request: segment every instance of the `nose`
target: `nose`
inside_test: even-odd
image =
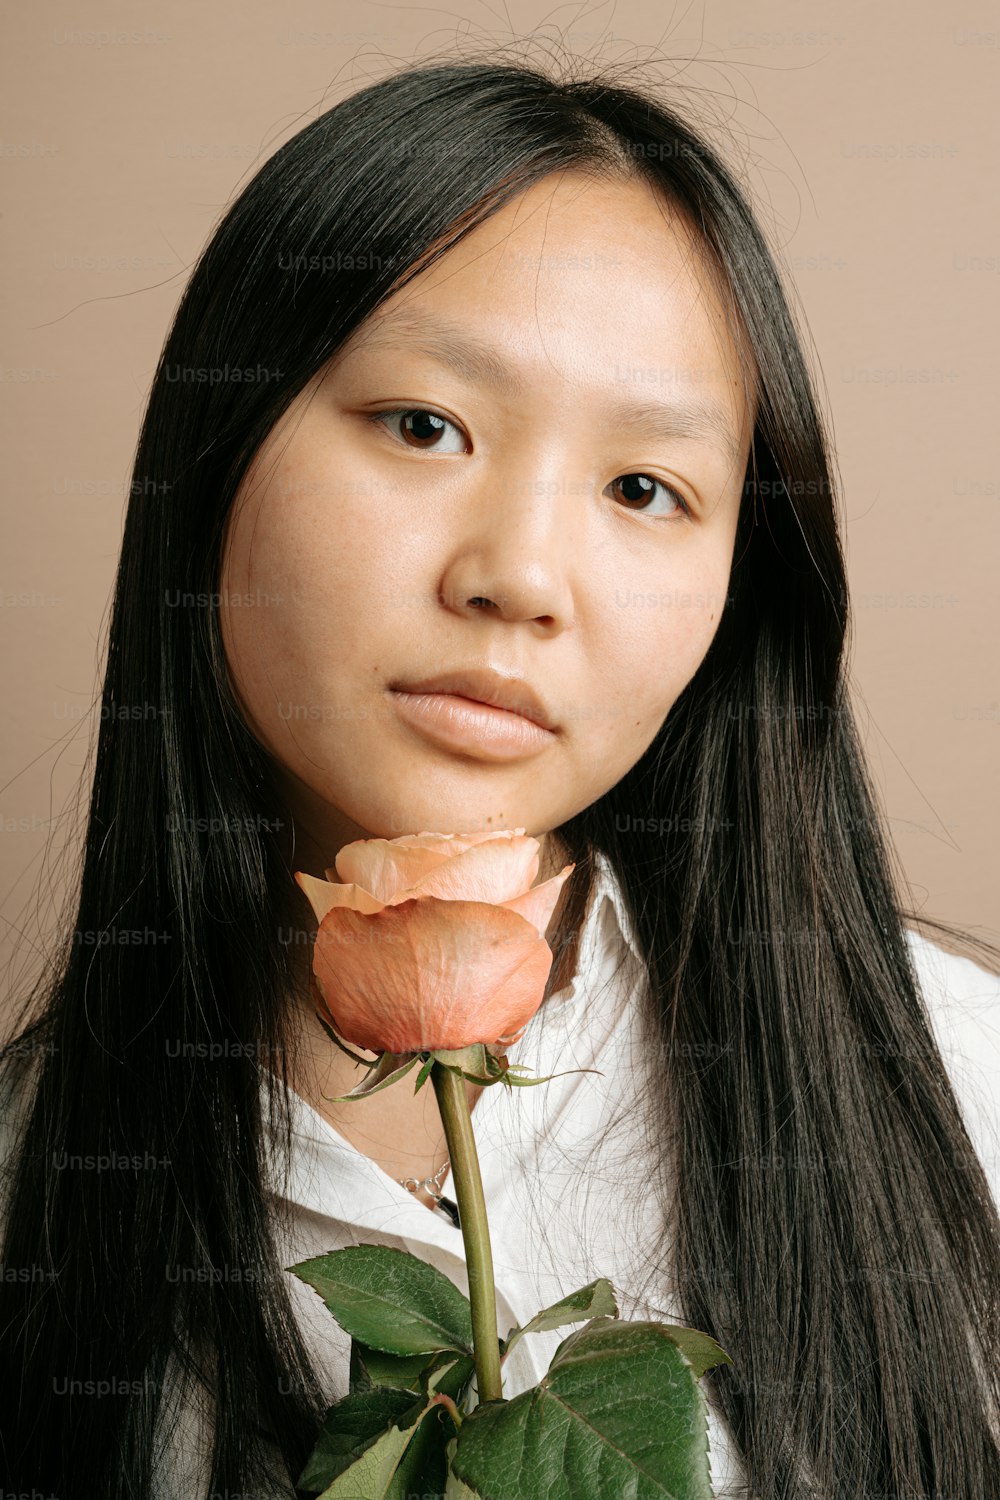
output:
[[[580,493],[570,494],[564,479],[540,473],[537,465],[531,470],[513,470],[506,464],[503,476],[483,474],[483,483],[470,486],[460,518],[455,519],[452,541],[440,578],[439,595],[445,607],[462,614],[485,611],[510,621],[530,623],[542,632],[556,634],[573,624],[574,579],[579,575],[580,560],[575,554],[575,540],[583,531],[579,523]],[[575,519],[570,513],[574,506],[578,509]]]

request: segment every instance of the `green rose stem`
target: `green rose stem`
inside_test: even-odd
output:
[[[455,1186],[466,1257],[471,1308],[478,1397],[480,1403],[502,1399],[502,1383],[498,1342],[493,1264],[484,1193],[464,1077],[435,1060],[430,1075],[434,1087],[445,1132]]]

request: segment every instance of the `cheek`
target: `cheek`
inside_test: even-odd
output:
[[[621,671],[616,681],[623,686],[627,681],[630,693],[655,715],[665,712],[696,672],[707,653],[719,625],[726,602],[729,574],[728,559],[705,559],[701,565],[678,570],[670,580],[647,580],[645,585],[615,591],[619,646],[616,653]]]
[[[268,622],[277,652],[294,645],[296,639],[313,642],[317,648],[325,651],[340,632],[342,620],[356,611],[363,579],[371,574],[373,560],[367,555],[371,531],[361,526],[334,482],[301,464],[277,467],[270,472],[266,489],[248,484],[246,497],[231,519],[224,556],[222,588],[257,596],[267,594],[279,601]],[[251,636],[252,628],[240,633]]]
[[[291,732],[306,738],[317,721],[307,716],[342,711],[348,724],[350,710],[367,686],[370,664],[380,662],[391,644],[392,622],[408,613],[399,607],[405,578],[411,575],[412,559],[391,529],[371,525],[366,492],[301,455],[267,470],[267,488],[249,476],[228,523],[220,575],[222,637],[231,679],[249,722],[273,744],[285,744]],[[268,601],[267,606],[239,607],[239,596]]]
[[[338,582],[326,557],[317,554],[316,527],[308,517],[315,504],[290,490],[283,494],[276,475],[265,493],[250,491],[229,522],[220,573],[220,623],[228,668],[247,717],[255,727],[272,726],[285,700],[308,703],[319,697],[323,686],[316,678],[316,664],[328,661],[336,635],[329,599],[336,596]]]

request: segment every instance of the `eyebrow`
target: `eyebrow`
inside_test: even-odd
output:
[[[494,348],[480,341],[459,325],[414,307],[377,320],[362,342],[367,348],[411,347],[449,367],[470,383],[486,385],[511,398],[523,395],[523,383]],[[615,401],[606,409],[610,425],[648,433],[655,439],[669,441],[677,438],[711,442],[719,446],[734,468],[742,459],[742,448],[733,432],[729,415],[718,402],[679,399],[669,402],[645,401]]]

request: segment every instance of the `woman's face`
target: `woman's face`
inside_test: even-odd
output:
[[[303,392],[260,449],[229,516],[220,589],[223,636],[230,673],[249,725],[275,762],[297,833],[296,867],[320,873],[346,841],[421,832],[475,832],[522,827],[541,840],[612,787],[640,759],[708,650],[725,604],[753,421],[722,309],[682,223],[649,188],[562,172],[533,185],[380,306]],[[476,667],[519,678],[535,691],[556,727],[503,754],[485,734],[455,741],[442,737],[449,706],[436,698],[424,718],[390,686]]]

